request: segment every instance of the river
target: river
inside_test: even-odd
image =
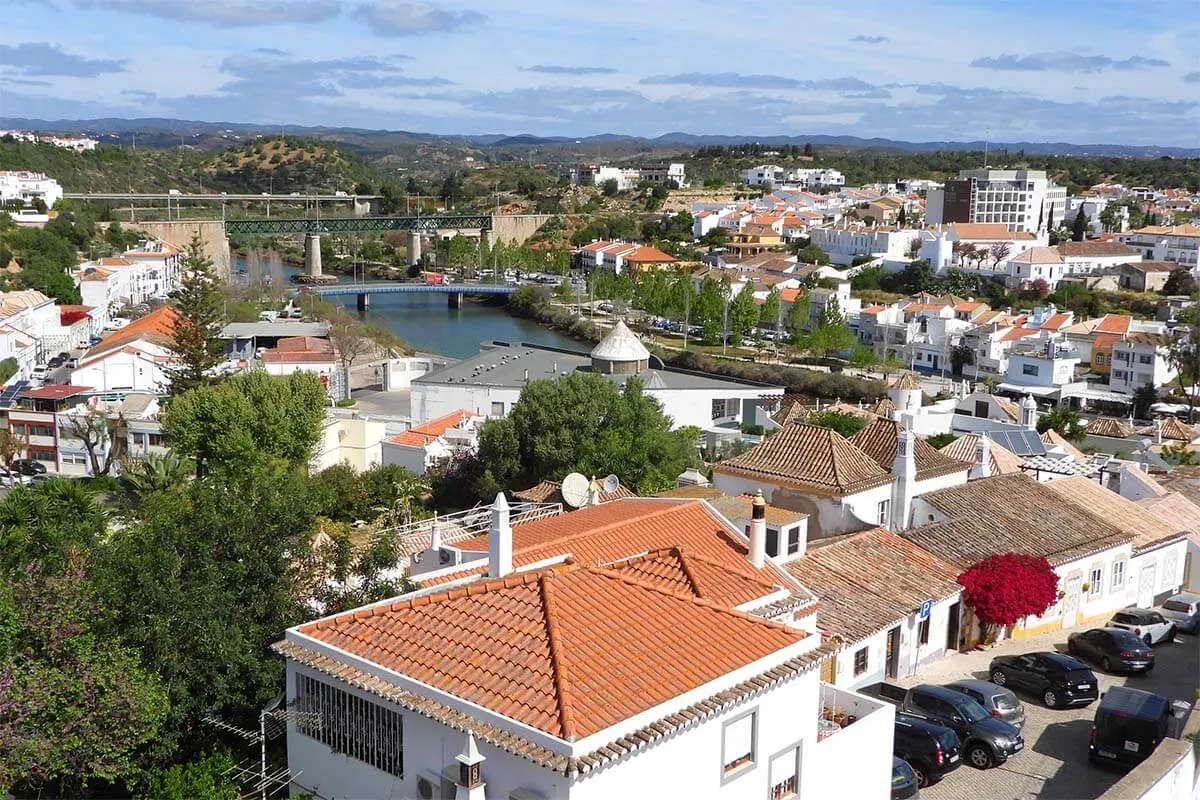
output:
[[[382,294],[371,296],[369,310],[360,316],[364,321],[381,325],[395,333],[415,349],[456,358],[465,358],[479,353],[479,343],[487,340],[522,341],[579,350],[587,346],[525,319],[509,316],[503,308],[467,301],[461,309],[449,309],[444,295],[396,295]],[[301,272],[299,268],[282,263],[270,254],[250,253],[248,257],[235,257],[234,273],[241,273],[243,280],[257,276],[260,280],[267,277],[292,289],[290,276]],[[341,303],[356,314],[355,297],[341,298]]]

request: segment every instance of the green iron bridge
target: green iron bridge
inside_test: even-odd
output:
[[[444,215],[416,216],[323,218],[278,218],[232,219],[224,221],[226,235],[324,235],[358,233],[374,233],[390,231],[406,231],[418,233],[434,233],[440,229],[492,231],[492,217],[488,214],[476,215]]]

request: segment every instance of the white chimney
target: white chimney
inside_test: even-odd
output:
[[[588,487],[588,506],[598,506],[600,503],[600,484],[593,475]]]
[[[510,523],[509,506],[503,492],[498,492],[491,508],[491,522],[489,530],[489,560],[488,577],[502,577],[512,572],[512,529]]]
[[[442,540],[440,528],[436,512],[435,511],[431,524],[431,535],[430,550],[435,552],[439,551],[442,545]]]
[[[916,437],[910,428],[900,427],[898,431],[897,449],[891,472],[897,479],[894,485],[891,514],[890,529],[897,532],[907,528],[916,483],[915,443]]]
[[[1037,425],[1037,404],[1031,394],[1027,394],[1020,402],[1019,407],[1020,412],[1019,417],[1020,425],[1025,428],[1036,429]]]
[[[1163,435],[1162,431],[1163,427],[1163,420],[1161,417],[1157,417],[1154,422],[1155,432],[1155,443],[1161,445],[1163,440]]]
[[[981,433],[978,438],[976,450],[975,462],[969,473],[969,479],[984,478],[989,477],[991,473],[990,440],[986,433]]]
[[[749,538],[749,560],[754,567],[761,568],[765,566],[766,550],[766,530],[765,513],[766,503],[760,488],[752,502],[752,511]]]

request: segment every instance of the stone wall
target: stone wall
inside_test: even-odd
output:
[[[230,280],[232,273],[232,261],[228,239],[225,234],[224,223],[220,221],[173,221],[137,222],[130,227],[144,231],[155,238],[168,242],[182,249],[188,245],[194,235],[198,233],[205,246],[206,253],[212,260],[215,273],[223,280]]]
[[[551,219],[553,215],[537,214],[523,214],[519,215],[492,215],[493,227],[490,235],[489,244],[497,242],[508,244],[522,244],[534,235],[541,226]]]

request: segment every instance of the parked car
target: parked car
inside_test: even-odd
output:
[[[914,771],[904,760],[894,757],[892,770],[891,795],[891,800],[907,800],[919,796],[919,783]]]
[[[987,681],[974,679],[965,679],[946,684],[946,688],[962,693],[974,700],[982,706],[993,716],[1011,724],[1019,729],[1023,728],[1025,721],[1025,710],[1023,705],[1012,691]]]
[[[1068,650],[1070,654],[1100,665],[1105,672],[1123,671],[1132,672],[1148,672],[1153,669],[1155,662],[1154,652],[1144,641],[1132,632],[1115,628],[1099,628],[1071,634],[1068,639]]]
[[[1129,769],[1139,764],[1151,755],[1160,742],[1167,736],[1172,715],[1170,702],[1162,695],[1116,685],[1107,691],[1098,706],[1091,731],[1089,746],[1089,761]]]
[[[61,351],[57,356],[61,361],[65,363],[67,361],[71,358],[71,354],[66,351]]]
[[[915,773],[920,786],[925,787],[938,782],[947,774],[958,768],[962,762],[957,736],[953,730],[940,724],[898,713],[895,718],[893,744],[893,754],[906,762]]]
[[[98,344],[102,341],[102,337],[94,336],[89,338],[89,346],[94,346]]]
[[[1130,631],[1139,637],[1148,645],[1152,645],[1167,641],[1173,641],[1175,636],[1175,624],[1153,609],[1147,609],[1131,607],[1117,612],[1105,626]]]
[[[1200,596],[1194,594],[1182,593],[1173,596],[1164,602],[1156,609],[1162,616],[1175,624],[1177,631],[1189,634],[1195,634],[1200,633]]]
[[[864,692],[899,705],[901,713],[942,725],[954,730],[966,761],[977,768],[983,769],[1001,764],[1024,749],[1024,742],[1017,727],[992,716],[980,705],[965,695],[944,687],[926,684],[919,685],[907,690],[883,682],[866,688]],[[904,699],[898,702],[897,695],[904,691]]]
[[[55,356],[49,359],[46,366],[51,369],[56,369],[62,366],[64,362],[64,360],[57,356]]]
[[[47,473],[47,468],[42,462],[32,459],[21,458],[13,460],[10,465],[13,470],[21,475],[28,476],[33,476]]]
[[[1089,705],[1099,697],[1098,684],[1095,676],[1085,663],[1072,656],[1049,652],[1038,652],[1026,654],[995,657],[989,667],[990,680],[998,685],[1027,692],[1042,699],[1046,706],[1052,708]]]
[[[47,365],[39,364],[32,367],[31,376],[34,379],[45,378],[48,374],[49,368]]]

